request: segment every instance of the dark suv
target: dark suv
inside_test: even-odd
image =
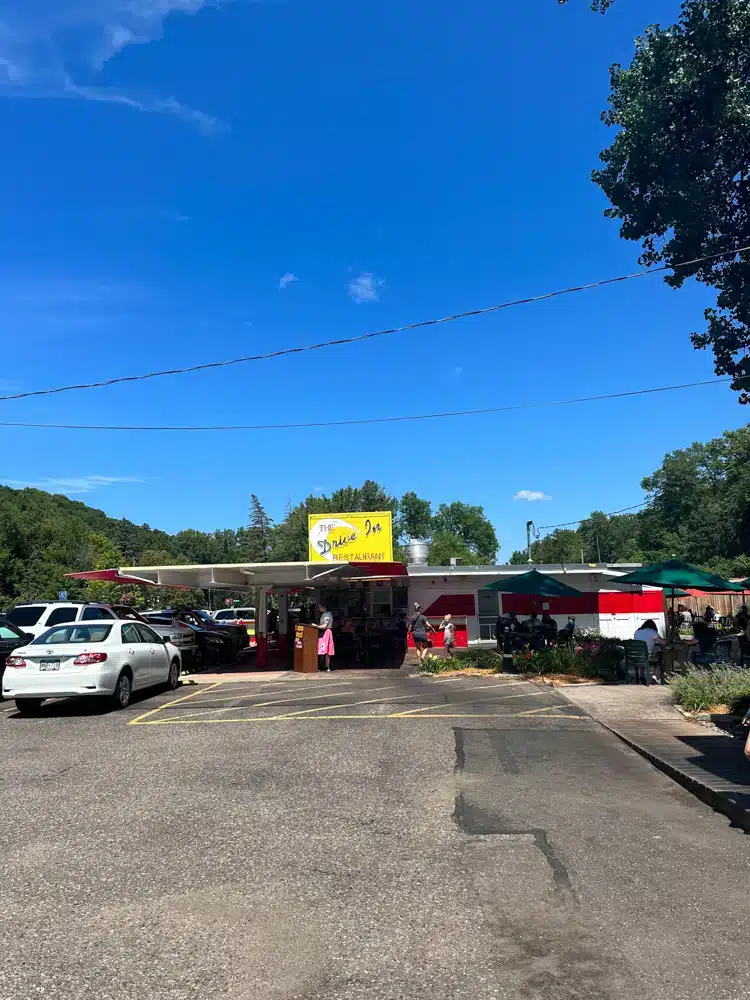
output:
[[[233,663],[235,657],[235,647],[232,635],[225,629],[217,627],[206,627],[203,621],[192,612],[180,612],[170,609],[147,612],[143,616],[147,624],[158,630],[184,628],[192,633],[201,653],[204,664],[208,665]]]
[[[202,628],[217,632],[230,638],[235,653],[249,646],[250,642],[246,626],[232,622],[218,622],[204,611],[185,608],[176,608],[162,613],[174,615],[174,620]]]

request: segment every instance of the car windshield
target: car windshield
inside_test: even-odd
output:
[[[13,609],[6,614],[6,618],[13,623],[22,627],[27,626],[32,626],[38,623],[45,609],[44,605],[40,606],[21,606]]]
[[[50,645],[83,643],[87,644],[104,642],[110,634],[112,626],[104,624],[93,624],[89,625],[71,625],[61,626],[50,629],[34,640],[31,644],[40,645]]]
[[[213,618],[207,614],[201,611],[193,611],[189,612],[209,626],[215,624],[215,622]]]

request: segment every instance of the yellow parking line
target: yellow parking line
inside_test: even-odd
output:
[[[207,714],[211,712],[218,712],[231,710],[250,709],[293,703],[291,704],[296,704],[307,701],[330,697],[330,692],[301,698],[291,698],[279,699],[236,706],[212,709],[204,709],[195,713],[189,713],[180,717],[183,718],[195,714]],[[385,688],[370,690],[389,690],[399,685],[392,685]],[[353,704],[363,704],[371,702],[356,702]],[[387,699],[374,699],[375,702]],[[411,695],[407,697],[416,697],[416,695]],[[364,690],[362,693],[371,693]],[[317,709],[309,709],[312,711]],[[345,705],[348,703],[341,703]]]
[[[286,716],[255,717],[243,719],[183,719],[177,718],[139,723],[145,726],[177,726],[181,725],[242,724],[293,721],[320,721],[329,722],[339,720],[367,720],[371,721],[414,720],[425,719],[429,721],[436,719],[501,718],[521,718],[525,713],[453,713],[427,716],[397,714],[381,715],[353,714],[332,716],[310,715],[298,717]],[[566,719],[589,720],[589,716],[571,715],[560,713],[557,717]]]
[[[219,698],[210,699],[217,702],[224,701],[232,701],[265,696],[269,694],[284,693],[290,692],[289,684],[278,688],[278,691],[254,692],[248,693],[244,695],[240,693],[229,696],[223,696]],[[350,686],[353,682],[347,681],[345,682],[338,682],[334,684],[326,684],[326,688],[329,690],[335,687]],[[302,699],[310,696],[303,694]]]
[[[210,690],[220,686],[226,682],[217,681],[203,689],[174,700],[165,703],[137,717],[129,722],[128,725],[145,724],[142,720],[161,712],[166,708],[193,698]]]

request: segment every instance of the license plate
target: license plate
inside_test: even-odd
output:
[[[40,662],[40,671],[56,671],[60,669],[60,660],[44,660]]]

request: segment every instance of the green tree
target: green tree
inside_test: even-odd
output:
[[[677,24],[664,28],[653,24],[637,41],[635,55],[628,69],[612,66],[609,106],[603,120],[618,131],[612,145],[599,154],[604,166],[592,175],[613,205],[605,214],[621,221],[621,237],[642,242],[644,265],[676,264],[722,253],[723,257],[681,267],[664,278],[671,287],[679,288],[689,276],[717,290],[716,308],[706,309],[707,330],[691,335],[695,348],[712,348],[716,374],[732,376],[732,388],[740,392],[740,402],[750,402],[746,379],[750,376],[750,263],[748,255],[727,255],[727,251],[750,245],[750,4],[745,0],[684,0]]]
[[[431,501],[420,498],[414,491],[408,491],[402,496],[398,505],[397,527],[394,532],[399,538],[414,539],[420,540],[429,538],[432,532],[432,516]]]
[[[243,540],[243,551],[248,562],[263,562],[268,560],[272,547],[272,522],[256,494],[250,494],[249,525],[245,532]]]
[[[616,0],[591,0],[591,9],[604,14],[613,4]],[[559,5],[566,5],[570,0],[558,0]]]
[[[441,530],[437,530],[433,533],[428,560],[429,565],[438,566],[449,566],[451,558],[456,558],[461,565],[471,565],[477,563],[477,556],[474,550],[461,538],[452,532]]]
[[[459,501],[455,501],[450,504],[440,504],[433,520],[433,545],[436,533],[446,533],[454,536],[465,544],[471,552],[474,562],[493,562],[499,545],[494,528],[485,515],[483,507],[469,505]]]

